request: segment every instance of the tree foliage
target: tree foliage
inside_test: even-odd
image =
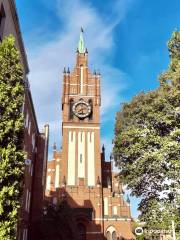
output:
[[[170,55],[170,63],[168,69],[159,76],[160,85],[156,90],[145,93],[141,93],[133,98],[131,102],[123,105],[121,111],[117,113],[114,146],[114,153],[116,164],[121,168],[120,177],[131,190],[133,195],[142,198],[139,207],[141,211],[141,220],[149,220],[152,215],[152,210],[155,209],[157,218],[161,215],[161,221],[166,223],[167,209],[171,208],[173,216],[177,215],[177,200],[179,196],[178,190],[180,186],[180,32],[176,31],[168,43],[168,47]],[[156,218],[156,223],[159,221]]]
[[[22,182],[24,161],[24,155],[22,151],[23,135],[23,121],[22,108],[24,93],[23,73],[19,58],[19,54],[15,46],[15,42],[13,37],[9,36],[0,43],[0,240],[11,240],[16,239],[17,216],[20,205],[21,189],[20,183]]]
[[[57,240],[78,240],[79,238],[77,225],[75,219],[74,213],[72,209],[68,204],[67,201],[62,201],[61,203],[56,206],[54,205],[48,205],[46,214],[44,216],[41,228],[42,238],[40,239],[45,240],[52,240],[50,239]]]

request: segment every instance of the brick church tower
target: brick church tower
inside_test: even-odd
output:
[[[53,160],[48,162],[47,175],[46,197],[54,204],[58,204],[58,200],[65,197],[75,212],[79,231],[83,240],[112,239],[133,239],[134,237],[131,231],[132,218],[131,218],[129,202],[124,201],[123,196],[122,185],[118,183],[112,170],[112,162],[105,161],[105,150],[104,145],[101,150],[100,133],[100,109],[101,103],[100,80],[100,74],[95,72],[91,74],[88,68],[88,52],[85,46],[83,36],[83,31],[81,31],[76,58],[76,64],[71,74],[69,69],[64,69],[63,76],[62,107],[62,148],[60,152],[57,151],[55,145],[53,151]]]

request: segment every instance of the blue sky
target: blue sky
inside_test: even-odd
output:
[[[63,67],[68,66],[72,69],[75,62],[75,52],[78,42],[80,27],[83,26],[85,33],[85,39],[89,54],[89,66],[92,71],[95,69],[100,70],[102,77],[102,105],[101,118],[102,128],[101,135],[102,143],[106,144],[107,158],[112,148],[113,131],[116,112],[119,110],[122,102],[129,101],[135,95],[142,91],[148,91],[158,86],[157,76],[166,69],[169,61],[166,44],[173,30],[180,27],[180,0],[171,0],[103,0],[56,0],[52,1],[42,0],[37,0],[25,1],[17,0],[17,7],[20,20],[21,28],[30,67],[29,79],[38,120],[41,129],[47,121],[50,125],[50,153],[53,142],[57,142],[57,145],[60,149],[61,141],[61,106],[60,101],[62,74]],[[137,202],[139,201],[132,197],[132,216],[137,217]]]

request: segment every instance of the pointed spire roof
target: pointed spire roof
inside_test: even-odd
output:
[[[81,26],[80,36],[78,46],[78,52],[81,53],[85,53],[86,51],[84,40],[83,34],[84,32],[83,28]]]
[[[104,143],[102,147],[102,152],[105,152],[105,148]]]

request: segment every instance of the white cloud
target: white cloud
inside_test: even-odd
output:
[[[121,102],[120,92],[126,87],[125,83],[127,76],[122,71],[111,66],[109,59],[114,50],[115,44],[113,34],[114,29],[126,15],[127,12],[132,3],[132,0],[115,0],[112,5],[110,5],[109,13],[106,18],[92,5],[86,1],[78,0],[56,0],[54,6],[57,6],[53,10],[56,15],[58,16],[62,27],[53,40],[47,41],[38,46],[30,48],[35,45],[29,43],[28,53],[29,57],[30,73],[29,77],[38,120],[40,123],[49,122],[51,135],[50,144],[56,141],[60,144],[61,130],[61,93],[62,77],[61,73],[64,67],[64,66],[70,66],[71,70],[75,63],[75,52],[79,36],[80,27],[83,25],[85,32],[85,38],[89,53],[89,64],[91,71],[94,68],[100,69],[102,76],[102,115],[104,119],[109,118],[109,110]],[[50,4],[52,9],[52,4],[46,1],[46,5]]]

